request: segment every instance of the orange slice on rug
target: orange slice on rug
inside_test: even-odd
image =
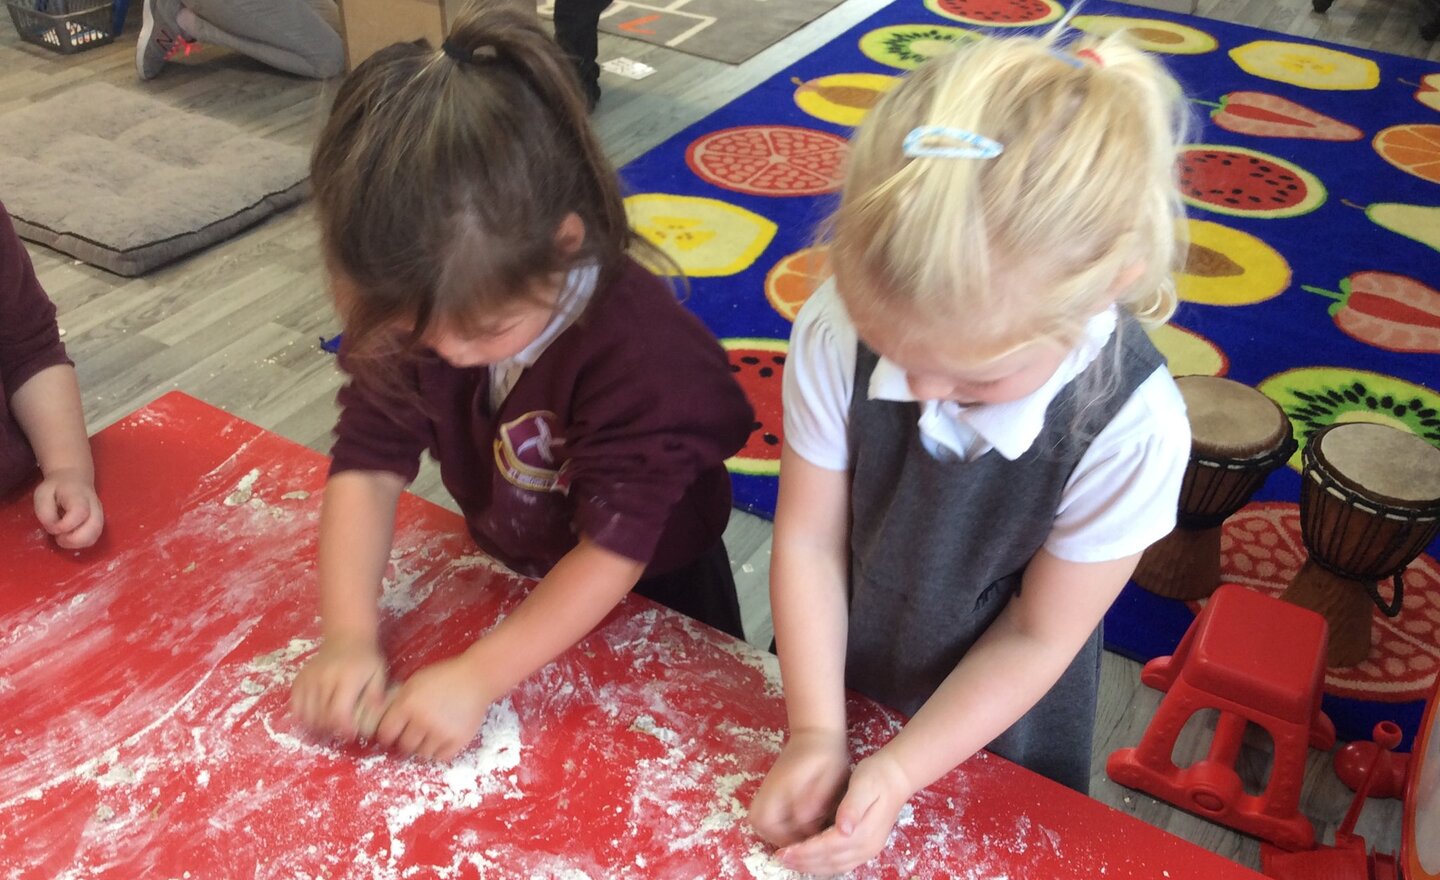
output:
[[[763,216],[723,201],[699,197],[658,193],[632,195],[624,200],[630,226],[640,235],[667,255],[687,276],[704,277],[733,275],[749,267],[770,243],[777,230],[776,224]],[[672,274],[672,267],[646,265],[660,274]],[[643,252],[638,256],[645,262]]]
[[[1373,147],[1380,157],[1401,170],[1434,183],[1440,183],[1440,125],[1430,124],[1403,124],[1384,129],[1376,134],[1373,140]]]
[[[765,282],[765,294],[768,301],[777,312],[788,320],[793,321],[801,307],[830,274],[828,262],[828,248],[822,245],[806,248],[788,255],[776,263],[767,274]]]
[[[751,125],[725,129],[702,136],[691,143],[686,152],[686,163],[699,178],[719,187],[748,194],[767,196],[807,196],[836,191],[842,182],[847,143],[841,136],[808,128],[780,125]]]

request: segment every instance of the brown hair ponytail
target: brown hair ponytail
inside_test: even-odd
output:
[[[463,327],[533,292],[534,282],[587,261],[600,265],[603,284],[621,269],[631,239],[616,174],[590,127],[579,83],[566,58],[533,17],[495,2],[471,4],[455,22],[442,48],[420,42],[391,45],[364,62],[344,81],[312,157],[312,181],[327,262],[338,286],[349,351],[359,353],[388,324],[413,321],[417,337],[436,319]],[[561,223],[572,212],[583,220],[586,236],[578,252],[564,253],[554,240]]]

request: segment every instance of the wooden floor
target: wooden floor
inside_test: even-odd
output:
[[[124,280],[39,247],[30,248],[40,277],[58,307],[71,355],[78,364],[90,427],[97,430],[165,391],[177,388],[317,450],[326,450],[334,415],[333,395],[340,381],[331,358],[318,352],[318,339],[338,329],[324,294],[311,212],[304,206],[271,220],[220,246],[139,279]],[[0,24],[0,114],[95,79],[144,90],[176,106],[207,105],[227,120],[291,143],[310,144],[334,84],[317,84],[270,73],[251,61],[211,50],[169,68],[158,79],[142,84],[134,78],[134,35],[140,21],[136,2],[126,34],[116,44],[65,58],[19,42],[13,30]],[[602,60],[622,56],[644,61],[659,72],[641,82],[607,76],[595,122],[616,164],[623,164],[885,5],[884,0],[847,0],[838,9],[737,68],[602,34]],[[1422,42],[1416,28],[1430,0],[1338,0],[1326,16],[1313,14],[1308,0],[1200,0],[1199,14],[1333,42],[1440,60],[1440,45]],[[1096,749],[1098,769],[1109,751],[1135,742],[1158,702],[1158,695],[1139,685],[1137,664],[1106,654]],[[737,513],[727,533],[751,642],[768,646],[771,630],[766,592],[770,539],[768,522]],[[1092,786],[1095,797],[1245,864],[1258,866],[1257,843],[1110,783],[1100,771]],[[1327,756],[1312,752],[1304,808],[1321,828],[1333,829],[1349,805],[1349,792],[1335,779]],[[1371,801],[1359,830],[1383,851],[1394,851],[1398,841],[1398,803]],[[255,101],[233,87],[236,78],[270,77],[278,83],[282,98]],[[413,487],[417,493],[453,508],[430,469]],[[1193,724],[1177,753],[1197,756],[1204,722]],[[1248,775],[1258,782],[1266,771],[1262,750],[1247,751]]]

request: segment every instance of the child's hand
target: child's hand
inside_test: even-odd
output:
[[[44,529],[54,537],[57,544],[64,549],[82,549],[94,545],[103,530],[104,520],[103,510],[92,481],[85,474],[69,470],[58,470],[47,474],[35,491],[33,497],[35,515]]]
[[[899,765],[880,752],[860,762],[851,776],[847,790],[836,811],[834,825],[805,841],[782,849],[775,855],[785,866],[802,873],[822,875],[841,874],[874,858],[885,846],[903,805],[914,792]]]
[[[376,731],[376,741],[401,753],[426,759],[451,760],[468,745],[482,726],[493,698],[466,659],[463,655],[437,662],[419,671],[394,692]]]
[[[384,709],[386,673],[384,657],[374,639],[354,638],[326,638],[320,649],[300,671],[292,688],[291,711],[302,723],[313,730],[348,740],[374,732],[362,729],[364,717],[378,718]]]
[[[777,847],[800,842],[818,833],[829,820],[836,803],[844,792],[850,759],[845,731],[793,731],[784,749],[763,782],[750,808],[750,820],[759,835]]]

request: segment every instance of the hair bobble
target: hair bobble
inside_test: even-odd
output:
[[[1093,63],[1098,67],[1104,67],[1103,62],[1099,54],[1092,49],[1087,48],[1079,50],[1075,53],[1076,57],[1087,59]]]
[[[474,57],[473,51],[468,51],[464,49],[447,39],[442,44],[441,48],[444,54],[456,61],[463,62],[468,62],[473,61]]]
[[[964,129],[944,126],[920,126],[910,131],[903,143],[903,154],[912,158],[959,158],[990,159],[999,156],[1004,150],[1003,145],[992,139]]]

